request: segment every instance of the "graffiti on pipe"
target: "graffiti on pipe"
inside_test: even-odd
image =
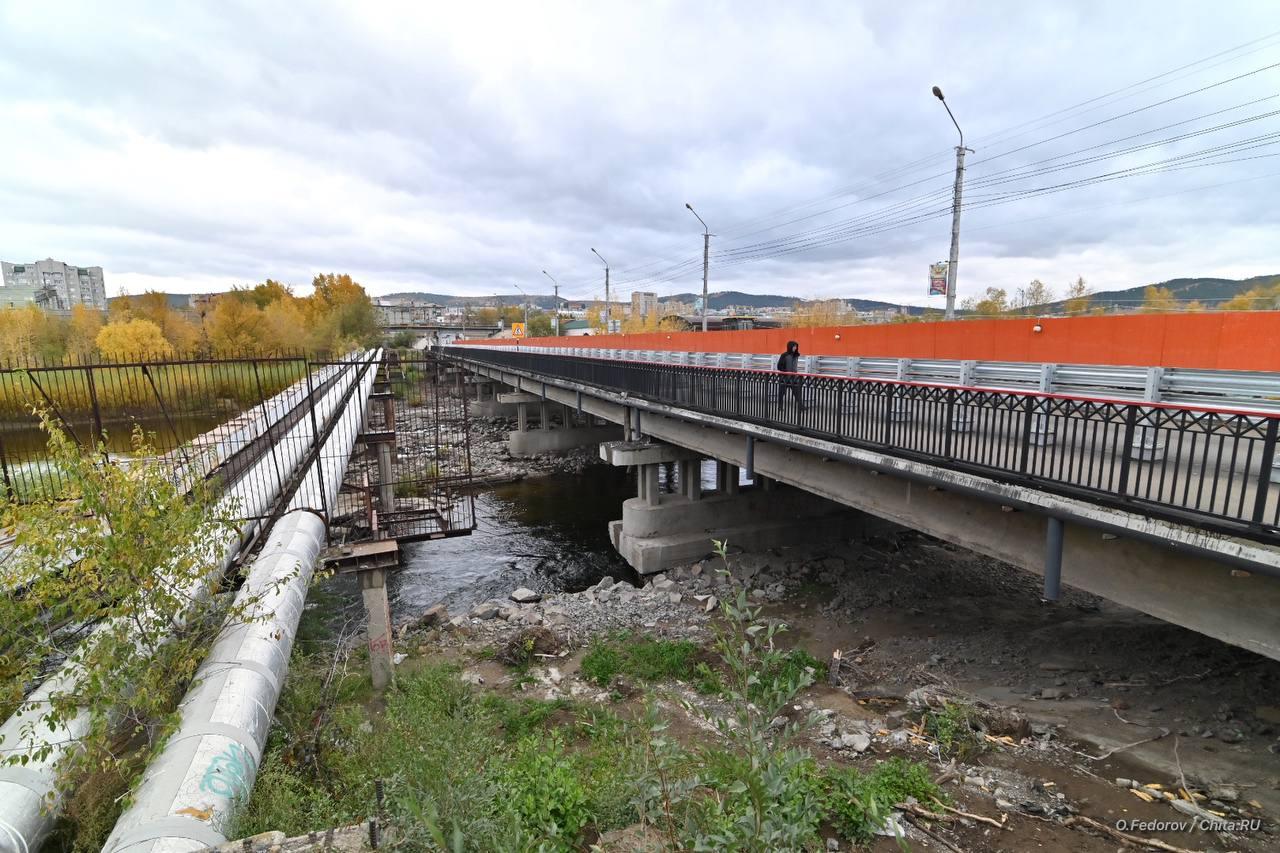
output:
[[[256,763],[251,753],[241,744],[232,742],[214,757],[206,769],[200,783],[200,790],[213,795],[230,799],[248,795],[250,786],[250,779],[256,768]]]

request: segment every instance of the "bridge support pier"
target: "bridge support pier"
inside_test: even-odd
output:
[[[717,489],[713,494],[701,491],[701,454],[672,445],[642,442],[615,442],[601,445],[601,458],[616,466],[638,466],[638,497],[624,502],[622,520],[610,522],[610,536],[616,549],[640,574],[651,574],[696,560],[711,552],[711,538],[723,538],[737,547],[752,549],[811,542],[825,538],[848,535],[862,528],[866,515],[795,488],[778,491],[759,489],[739,491],[739,466],[717,460]],[[678,465],[679,493],[660,493],[659,465]]]

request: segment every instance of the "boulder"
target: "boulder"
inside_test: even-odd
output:
[[[511,600],[521,604],[528,603],[534,603],[540,601],[542,597],[539,593],[525,587],[520,587],[513,591],[510,595]]]

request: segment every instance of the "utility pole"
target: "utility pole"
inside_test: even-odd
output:
[[[554,309],[553,318],[554,336],[560,337],[559,316],[558,283],[545,269],[541,272],[553,281],[553,293]]]
[[[610,300],[610,269],[607,261],[592,247],[591,251],[596,254],[604,264],[605,270],[605,310],[604,317],[606,334],[611,333],[610,316],[611,311]]]
[[[707,333],[708,329],[707,313],[709,308],[708,295],[709,253],[709,242],[710,238],[709,229],[706,224],[688,202],[686,207],[698,220],[703,225],[704,231],[703,283],[702,293],[703,297],[702,308],[702,331]]]
[[[948,272],[945,319],[950,320],[954,319],[957,281],[960,223],[962,200],[965,152],[972,151],[964,146],[963,132],[946,102],[942,91],[938,86],[934,86],[931,91],[943,104],[959,134],[960,141],[956,149],[956,172],[953,199],[953,215]]]
[[[529,326],[528,328],[530,301],[529,296],[518,284],[514,287],[525,297],[524,308],[524,315],[525,335],[529,335]]]

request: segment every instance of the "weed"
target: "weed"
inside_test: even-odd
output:
[[[925,715],[923,721],[924,730],[938,745],[941,755],[945,757],[955,756],[962,761],[981,752],[984,747],[984,742],[972,708],[963,703],[953,703],[947,702],[941,711],[929,710]]]
[[[911,798],[926,804],[945,799],[924,765],[894,758],[879,765],[867,775],[854,768],[837,769],[826,773],[824,779],[823,810],[843,837],[855,843],[867,843],[884,824],[885,819],[895,806]]]
[[[480,701],[485,708],[494,712],[508,741],[515,741],[542,729],[545,723],[558,711],[572,709],[572,703],[567,699],[559,699],[547,701],[530,699],[510,700],[490,693]]]

